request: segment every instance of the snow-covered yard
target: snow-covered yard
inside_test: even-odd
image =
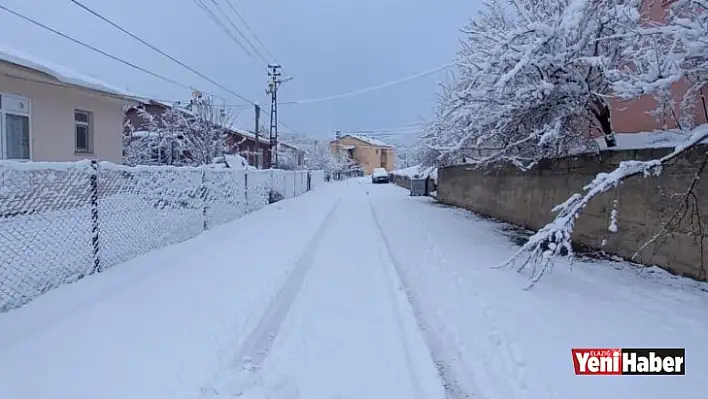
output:
[[[98,275],[53,290],[21,308],[0,315],[0,397],[18,399],[147,398],[227,398],[243,392],[243,398],[339,398],[343,399],[438,398],[705,398],[703,375],[708,374],[708,321],[706,284],[667,275],[654,269],[640,269],[618,262],[577,260],[572,271],[561,265],[533,289],[526,292],[527,277],[510,270],[489,268],[510,256],[517,247],[500,225],[461,210],[437,205],[429,198],[412,197],[395,185],[374,185],[364,178],[328,184],[313,192],[269,206],[178,244],[152,251]],[[686,376],[575,377],[570,349],[576,347],[686,347]]]

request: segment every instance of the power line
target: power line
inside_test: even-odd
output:
[[[223,23],[206,5],[202,0],[194,0],[195,4],[203,10],[210,18],[217,25],[226,33],[228,37],[242,49],[247,55],[251,57],[258,62],[249,51]]]
[[[233,19],[228,16],[223,10],[219,4],[214,0],[210,0],[213,5],[214,5],[224,18],[228,21],[235,31],[250,47],[256,55],[265,65],[269,62],[241,31],[238,27],[233,21]]]
[[[303,134],[297,130],[296,130],[285,123],[281,121],[278,122],[278,123],[292,132],[296,134],[304,136],[304,134]]]
[[[252,101],[231,90],[179,60],[163,51],[114,22],[105,17],[99,13],[86,6],[77,0],[69,0],[76,5],[126,34],[172,61],[178,64],[200,77],[206,80],[229,93],[246,102],[252,105],[254,104]]]
[[[281,103],[279,105],[303,104],[327,101],[353,96],[385,88],[426,76],[455,65],[455,63],[454,62],[443,65],[402,78],[378,85],[345,93],[324,97],[301,100]]]
[[[243,24],[248,31],[254,38],[263,48],[266,52],[271,58],[271,59],[277,63],[275,56],[270,52],[268,48],[259,38],[251,28],[235,7],[232,0],[225,0],[228,5],[235,14]]]
[[[8,8],[0,3],[0,9],[1,9],[24,20],[49,31],[64,38],[91,50],[99,53],[114,60],[155,77],[178,86],[185,88],[191,91],[193,87],[184,84],[146,69],[142,67],[120,58],[79,40],[65,34],[33,19]]]
[[[378,128],[363,129],[351,130],[347,130],[347,132],[356,133],[360,133],[364,134],[369,133],[378,134],[390,132],[395,132],[411,130],[415,130],[420,128],[425,125],[425,122],[418,123],[396,127]],[[343,132],[346,130],[340,130]]]

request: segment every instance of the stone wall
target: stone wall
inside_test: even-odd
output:
[[[541,228],[553,218],[552,208],[579,191],[599,173],[612,171],[621,161],[634,159],[641,160],[655,159],[669,153],[668,148],[624,151],[606,151],[599,154],[543,161],[533,171],[523,172],[511,166],[482,172],[463,165],[439,169],[438,197],[441,202],[466,208],[475,212],[534,230]],[[577,221],[574,236],[575,243],[628,258],[632,257],[641,246],[654,235],[684,202],[684,193],[701,164],[708,148],[700,147],[686,154],[664,168],[659,177],[634,177],[617,188],[592,200]],[[646,264],[658,265],[670,271],[702,280],[706,280],[705,266],[708,254],[702,254],[700,243],[708,244],[707,236],[696,225],[705,226],[708,210],[708,189],[704,182],[696,187],[697,202],[690,201],[689,211],[676,230],[641,251],[636,261]],[[611,233],[608,228],[615,199],[618,212],[617,233]]]

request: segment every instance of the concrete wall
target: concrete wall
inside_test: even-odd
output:
[[[124,119],[123,105],[126,101],[77,88],[64,86],[48,76],[14,65],[0,62],[0,92],[30,99],[31,118],[30,125],[30,153],[33,161],[75,161],[83,159],[97,159],[120,163],[122,159],[122,135]],[[76,109],[92,112],[93,144],[93,153],[75,153],[75,136],[74,113]]]
[[[562,159],[544,162],[532,171],[525,173],[511,167],[484,172],[463,166],[448,167],[439,169],[438,197],[441,202],[466,208],[484,215],[536,230],[552,220],[551,208],[578,192],[599,173],[611,171],[622,161],[633,159],[648,160],[667,154],[669,150],[636,150],[632,151],[608,151],[600,154]],[[665,168],[659,177],[636,177],[591,202],[577,221],[574,237],[576,243],[629,258],[650,238],[659,230],[683,201],[683,197],[675,195],[686,191],[708,148],[703,147],[687,154]],[[687,216],[675,233],[669,235],[662,241],[643,250],[637,260],[642,263],[659,265],[675,273],[705,280],[707,275],[701,265],[706,264],[708,253],[702,256],[699,243],[708,244],[707,236],[690,225],[691,216]],[[706,230],[708,218],[708,186],[704,183],[697,186],[698,208],[701,222]],[[615,234],[607,231],[615,198],[617,199],[618,230]]]

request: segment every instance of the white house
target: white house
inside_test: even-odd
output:
[[[124,119],[124,106],[137,98],[93,79],[0,44],[0,159],[43,161],[74,161],[84,159],[98,159],[120,163],[122,159],[122,134]]]

